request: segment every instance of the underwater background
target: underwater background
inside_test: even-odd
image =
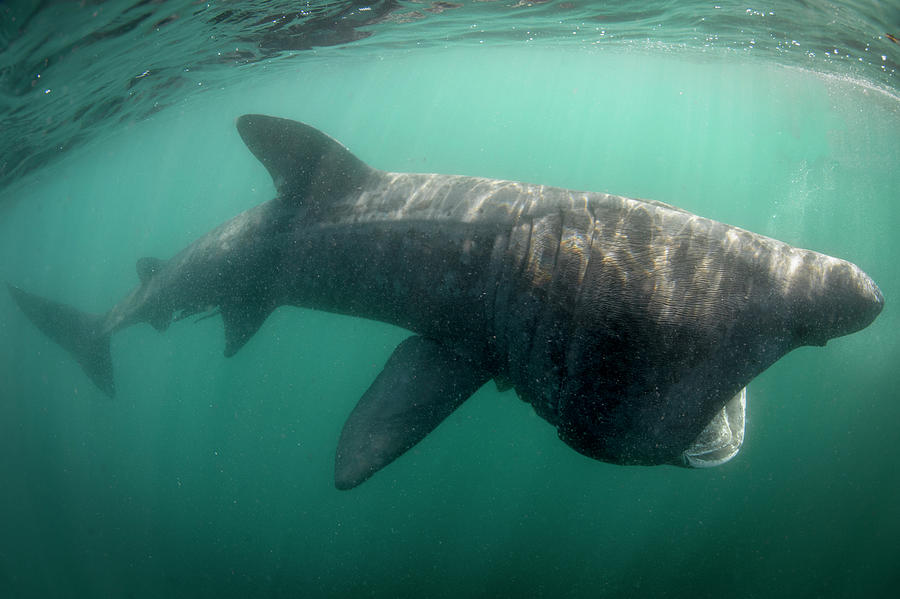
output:
[[[137,283],[134,263],[142,256],[168,257],[219,223],[275,195],[270,177],[237,136],[234,118],[254,111],[308,122],[330,134],[371,165],[387,170],[476,175],[648,198],[854,262],[877,281],[887,301],[881,317],[860,333],[789,353],[750,384],[746,439],[739,456],[719,468],[623,467],[590,460],[569,449],[513,392],[486,385],[413,450],[352,492],[333,489],[334,450],[344,420],[407,332],[384,324],[295,308],[279,308],[238,355],[225,360],[221,319],[177,322],[161,335],[141,325],[112,338],[118,398],[106,399],[65,352],[32,327],[4,291],[0,300],[0,597],[510,597],[893,597],[900,582],[898,299],[900,295],[900,74],[900,2],[884,2],[270,2],[132,2],[16,2],[0,4],[0,279],[92,312],[103,313]]]

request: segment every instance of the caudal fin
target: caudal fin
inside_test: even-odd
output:
[[[69,352],[81,366],[90,379],[105,393],[111,397],[115,395],[115,389],[110,348],[110,334],[102,331],[103,316],[85,313],[65,304],[45,299],[8,284],[9,291],[16,303],[25,314],[42,332]]]

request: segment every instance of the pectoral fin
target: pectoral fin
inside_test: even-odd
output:
[[[415,336],[405,340],[395,350],[382,371],[360,400],[346,422],[339,441],[335,465],[335,484],[338,489],[350,489],[360,484],[420,441],[491,377],[490,373],[476,360],[462,356],[431,339]]]

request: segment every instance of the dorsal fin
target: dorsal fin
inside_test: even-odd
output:
[[[142,284],[146,284],[162,267],[165,263],[165,261],[158,258],[150,257],[142,257],[137,261],[136,266],[137,273]]]
[[[357,158],[340,143],[313,127],[295,121],[262,115],[251,114],[239,117],[236,124],[239,133],[247,146],[269,172],[281,199],[302,204],[316,203],[337,196],[343,195],[360,186],[376,171]]]

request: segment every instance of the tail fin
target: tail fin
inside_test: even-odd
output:
[[[19,307],[38,329],[69,352],[81,366],[90,379],[108,396],[113,397],[115,392],[110,346],[110,334],[102,331],[103,316],[85,313],[65,304],[45,299],[8,284],[9,291]]]

